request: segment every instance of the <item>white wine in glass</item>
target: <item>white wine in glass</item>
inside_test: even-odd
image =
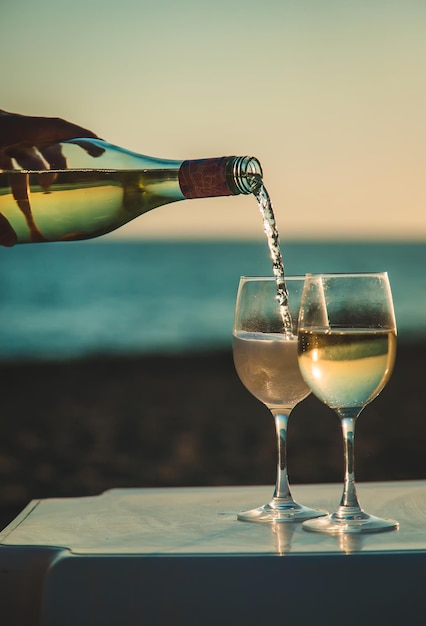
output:
[[[272,277],[241,277],[238,290],[233,331],[233,351],[235,367],[240,379],[247,389],[271,411],[275,421],[278,449],[278,461],[276,486],[271,502],[254,509],[239,513],[237,518],[243,521],[260,522],[292,522],[301,521],[326,514],[325,512],[309,508],[294,501],[289,488],[286,457],[287,423],[292,409],[311,393],[301,375],[297,355],[297,323],[300,300],[304,282],[303,277],[286,277],[285,281],[288,294],[288,309],[285,316],[278,302],[276,280]],[[292,329],[287,329],[283,319],[293,321]]]
[[[307,275],[299,314],[298,347],[300,369],[306,382],[317,397],[336,412],[341,421],[344,441],[345,459],[345,477],[343,495],[337,511],[321,519],[306,522],[303,527],[308,530],[333,534],[346,533],[376,532],[397,529],[397,521],[378,518],[362,510],[357,499],[354,468],[354,438],[356,421],[363,408],[381,392],[391,376],[396,354],[396,326],[390,284],[386,273],[371,274],[349,274]]]

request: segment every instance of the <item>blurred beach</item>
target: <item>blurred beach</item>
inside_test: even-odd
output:
[[[243,387],[234,370],[231,347],[232,319],[239,274],[268,274],[270,261],[263,243],[233,244],[139,244],[88,244],[56,246],[28,246],[0,252],[0,283],[2,287],[0,359],[2,410],[0,448],[0,525],[5,526],[31,499],[93,495],[114,487],[270,484],[272,493],[276,472],[276,447],[274,425],[268,410]],[[358,271],[389,270],[400,332],[396,367],[390,382],[377,399],[363,411],[358,422],[356,452],[357,481],[425,479],[424,451],[426,442],[424,373],[426,364],[425,247],[419,244],[292,244],[284,247],[288,274],[309,271]],[[343,449],[339,421],[332,411],[311,396],[295,409],[289,424],[288,454],[290,482],[296,484],[343,481]]]

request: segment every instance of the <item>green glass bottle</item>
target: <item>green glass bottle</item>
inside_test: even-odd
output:
[[[92,238],[111,232],[142,214],[162,205],[186,199],[253,193],[261,185],[262,172],[260,164],[255,157],[226,157],[181,161],[153,158],[137,154],[99,140],[86,138],[70,140],[48,148],[50,169],[42,170],[0,170],[0,244],[7,246],[24,243],[76,240]]]

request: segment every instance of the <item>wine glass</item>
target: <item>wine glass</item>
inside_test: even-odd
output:
[[[305,522],[303,527],[307,530],[334,534],[376,532],[397,529],[399,524],[395,521],[377,518],[362,510],[357,499],[354,469],[354,437],[356,421],[363,408],[379,394],[390,378],[396,354],[396,326],[391,291],[387,273],[371,273],[367,274],[327,274],[306,276],[299,316],[298,341],[299,364],[303,377],[315,395],[336,412],[341,421],[344,441],[345,467],[344,489],[338,510],[322,519]]]
[[[241,381],[252,394],[269,408],[275,420],[278,448],[278,464],[276,485],[272,500],[268,503],[252,510],[239,513],[237,518],[243,521],[262,522],[291,522],[300,521],[325,514],[325,512],[311,509],[295,502],[290,492],[287,473],[286,446],[288,417],[294,407],[311,393],[300,374],[297,356],[297,337],[296,328],[287,328],[289,323],[297,324],[299,306],[304,281],[303,277],[286,277],[286,281],[288,303],[284,311],[277,298],[277,283],[274,277],[241,277],[237,296],[233,334],[233,353],[235,367]]]

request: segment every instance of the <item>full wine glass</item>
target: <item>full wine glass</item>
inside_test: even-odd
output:
[[[276,278],[270,277],[241,277],[237,296],[233,332],[233,351],[235,367],[241,381],[252,394],[269,408],[275,421],[278,449],[278,464],[276,485],[272,500],[268,503],[255,509],[239,513],[237,518],[243,521],[260,522],[293,522],[306,520],[326,513],[309,508],[295,502],[291,494],[288,481],[286,455],[287,425],[288,419],[293,408],[311,393],[300,373],[297,356],[297,332],[296,327],[303,282],[303,277],[289,277],[285,279],[288,295],[288,304],[285,317],[288,326],[289,312],[293,323],[293,329],[287,329],[284,322],[282,306],[278,303]]]
[[[386,273],[366,274],[346,274],[306,275],[299,316],[298,341],[299,364],[303,377],[315,395],[336,412],[341,421],[344,442],[345,464],[345,473],[343,494],[337,511],[321,519],[306,522],[303,527],[308,530],[333,534],[348,533],[379,532],[399,528],[396,521],[378,518],[363,511],[359,504],[356,491],[354,467],[354,438],[356,421],[363,408],[380,393],[390,378],[396,356],[396,326],[390,284]]]

